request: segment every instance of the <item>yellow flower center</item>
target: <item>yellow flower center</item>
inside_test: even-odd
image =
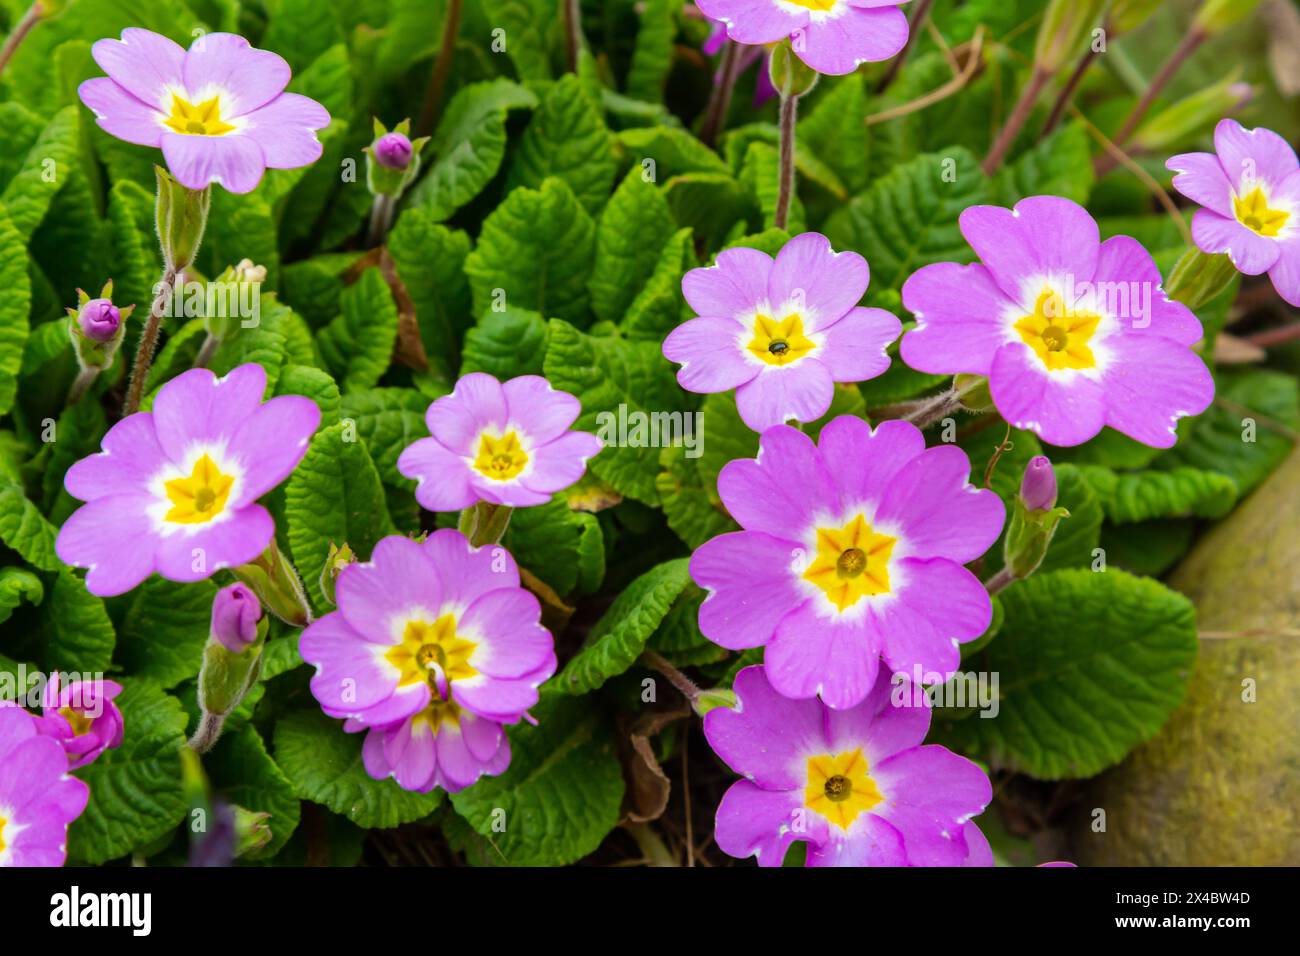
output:
[[[826,754],[810,757],[807,762],[807,781],[805,791],[805,806],[826,818],[831,823],[847,830],[861,813],[881,803],[885,799],[869,774],[868,760],[859,748],[839,754]]]
[[[190,477],[173,479],[165,482],[166,493],[173,506],[165,516],[165,520],[185,524],[203,523],[212,520],[225,509],[234,480],[233,476],[224,475],[206,453],[195,464]]]
[[[1234,196],[1233,200],[1235,217],[1244,225],[1258,234],[1267,237],[1277,237],[1289,218],[1289,213],[1281,210],[1274,210],[1269,208],[1266,196],[1262,188],[1257,187],[1245,197],[1241,198]]]
[[[6,845],[4,838],[4,831],[8,821],[5,817],[0,816],[0,853],[4,852]]]
[[[889,559],[897,539],[874,531],[861,514],[841,528],[817,528],[816,556],[802,576],[823,590],[827,597],[841,611],[852,606],[865,596],[890,592]]]
[[[522,472],[529,460],[529,456],[522,448],[518,435],[513,431],[509,431],[499,438],[485,432],[481,435],[478,449],[473,465],[480,473],[493,480],[504,481],[512,479]]]
[[[92,718],[84,713],[76,711],[69,707],[65,707],[58,711],[60,715],[67,719],[75,736],[80,736],[86,733],[90,729],[93,722]]]
[[[446,687],[454,680],[474,677],[478,671],[468,663],[476,645],[457,636],[455,617],[451,614],[444,614],[432,623],[420,620],[411,620],[406,623],[401,642],[385,653],[385,658],[400,671],[398,687],[424,682],[428,684],[435,701],[444,700],[439,684]]]
[[[1037,299],[1033,314],[1026,316],[1015,323],[1014,327],[1026,344],[1030,346],[1050,371],[1093,368],[1097,363],[1088,343],[1097,329],[1100,319],[1097,314],[1068,309],[1061,295],[1050,288],[1044,290]]]
[[[750,352],[765,363],[780,366],[789,364],[810,353],[816,348],[816,344],[804,335],[801,317],[797,314],[793,314],[780,321],[763,315],[757,315],[754,324],[754,336],[747,347]]]
[[[164,121],[164,125],[175,132],[186,135],[221,136],[237,128],[221,119],[219,96],[215,96],[197,105],[192,104],[173,92],[171,115]]]
[[[423,722],[428,724],[432,733],[436,735],[444,722],[457,727],[459,726],[460,707],[453,702],[433,701],[425,708],[412,717],[413,725]]]
[[[835,6],[838,0],[786,0],[788,2],[812,11],[825,12],[832,10]]]

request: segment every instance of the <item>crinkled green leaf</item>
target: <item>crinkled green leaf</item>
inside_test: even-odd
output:
[[[56,531],[41,514],[37,506],[26,497],[21,487],[12,483],[0,483],[0,541],[16,552],[30,565],[44,571],[57,571],[63,567],[54,551]]]
[[[519,563],[530,570],[562,596],[574,592],[583,577],[584,563],[590,551],[595,550],[603,573],[603,538],[599,523],[594,515],[570,509],[562,493],[543,505],[515,510],[503,543]],[[583,590],[595,590],[593,586]]]
[[[67,183],[78,161],[79,133],[77,108],[69,106],[59,111],[44,129],[29,150],[21,166],[0,193],[0,202],[6,210],[13,226],[24,241],[29,240],[45,216],[56,194]]]
[[[498,303],[525,308],[584,325],[588,307],[587,281],[594,252],[594,225],[590,217],[563,181],[548,178],[538,190],[517,188],[485,219],[477,247],[467,257],[464,269],[470,280],[475,313],[480,315]]]
[[[508,728],[512,754],[510,769],[498,776],[482,778],[477,784],[450,796],[457,813],[466,826],[448,828],[448,836],[465,851],[473,865],[557,866],[575,862],[593,851],[618,822],[624,785],[614,741],[612,720],[589,702],[550,696],[533,709],[538,726],[520,723]]]
[[[0,300],[0,415],[5,414],[13,405],[17,390],[17,378],[24,361],[24,349],[28,336],[28,314],[31,298],[31,288],[25,263],[24,243],[4,203],[0,200],[0,285],[4,290],[4,296]]]
[[[1237,500],[1238,488],[1231,478],[1221,473],[1180,466],[1167,471],[1150,471],[1118,473],[1100,466],[1082,465],[1080,470],[1104,506],[1108,520],[1119,523],[1137,522],[1155,518],[1191,516],[1210,518],[1220,517],[1230,511]]]
[[[97,864],[125,855],[161,837],[180,824],[187,806],[181,783],[180,749],[183,745],[187,718],[179,702],[146,680],[130,679],[123,681],[123,691],[115,702],[123,713],[124,737],[121,747],[111,749],[74,774],[90,785],[90,799],[85,811],[68,829],[68,855],[71,862]]]
[[[572,74],[568,74],[551,86],[534,114],[513,158],[508,180],[508,188],[523,187],[539,188],[546,179],[553,177],[564,181],[587,210],[594,215],[608,199],[616,168],[609,133],[595,104],[588,99],[578,78]]]
[[[341,724],[313,708],[283,715],[277,722],[274,735],[274,758],[298,796],[322,805],[364,828],[390,828],[424,818],[441,803],[441,790],[423,794],[404,790],[392,779],[377,781],[369,776],[363,765],[361,752],[364,734],[345,734]]]
[[[578,695],[590,692],[631,667],[688,581],[688,560],[683,558],[658,565],[632,582],[618,597],[593,629],[585,645],[556,678],[558,688],[568,693]]]
[[[39,577],[27,570],[15,567],[0,568],[0,624],[7,620],[15,609],[24,601],[31,604],[40,604],[44,596],[44,588]]]
[[[503,381],[525,374],[541,375],[549,337],[547,322],[540,314],[524,309],[506,307],[503,311],[488,311],[466,334],[460,374],[485,371]]]
[[[1198,644],[1194,609],[1188,599],[1153,580],[1114,571],[1064,570],[1033,576],[1000,592],[1006,618],[996,639],[964,666],[970,671],[999,674],[998,715],[988,719],[974,712],[947,718],[942,710],[936,717],[937,738],[999,769],[1009,769],[1047,780],[1092,776],[1120,760],[1134,747],[1154,735],[1183,698]]]
[[[254,860],[271,858],[284,846],[298,826],[300,814],[299,799],[285,774],[268,753],[261,737],[252,726],[246,725],[231,733],[224,733],[210,754],[204,756],[204,767],[215,790],[230,802],[248,810],[271,814],[266,822],[272,837],[266,846],[248,853],[243,859]]]
[[[414,305],[424,347],[432,365],[450,372],[455,368],[455,359],[461,336],[471,321],[469,285],[463,268],[472,243],[466,234],[437,223],[430,211],[414,206],[401,215],[387,241],[387,247],[396,265],[398,274]]]
[[[209,636],[213,601],[218,588],[210,580],[183,584],[152,576],[142,584],[115,601],[111,609],[117,624],[116,663],[133,676],[148,678],[166,690],[197,676],[202,662],[203,649]]]
[[[364,440],[366,447],[372,450],[375,466],[382,481],[393,487],[409,491],[413,490],[413,483],[397,471],[397,459],[406,448],[417,440],[429,436],[424,416],[430,404],[421,394],[409,389],[377,388],[348,394],[342,401],[342,416],[356,423],[357,432]]]
[[[672,212],[664,196],[653,182],[645,179],[641,167],[637,166],[628,172],[603,210],[597,226],[594,266],[588,283],[593,310],[599,318],[616,322],[620,320],[656,268],[658,252],[673,236],[676,230]]]
[[[1062,196],[1081,204],[1086,203],[1094,181],[1091,143],[1081,124],[1072,123],[1062,127],[999,171],[995,184],[1001,205],[1012,206],[1027,196],[1046,195]]]
[[[660,343],[677,325],[684,302],[682,291],[682,279],[685,273],[695,265],[691,229],[681,229],[663,247],[653,272],[631,304],[619,325],[622,333],[631,339],[644,339]]]
[[[380,271],[375,267],[364,271],[355,283],[345,289],[341,297],[342,313],[317,334],[316,343],[322,357],[345,392],[375,387],[388,368],[397,336],[398,312],[390,291]]]

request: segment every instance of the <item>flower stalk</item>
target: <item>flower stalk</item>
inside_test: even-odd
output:
[[[700,131],[699,138],[705,145],[713,147],[725,123],[736,81],[740,71],[741,56],[739,43],[728,39],[724,41],[718,81],[714,86]]]
[[[774,227],[786,229],[795,185],[795,151],[798,99],[813,89],[819,77],[818,73],[803,63],[796,54],[789,40],[785,40],[773,48],[769,63],[769,76],[780,97],[779,127],[780,131],[778,196],[774,217]]]

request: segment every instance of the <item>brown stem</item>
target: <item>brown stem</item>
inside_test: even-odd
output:
[[[6,39],[3,46],[0,50],[0,73],[1,75],[22,42],[42,17],[42,5],[41,0],[36,0],[23,15]]]
[[[886,73],[877,86],[876,91],[877,95],[884,92],[893,82],[902,68],[909,54],[915,43],[920,27],[933,4],[933,0],[920,0],[913,6],[909,24],[908,37],[904,46],[891,63]]]
[[[156,347],[161,323],[166,305],[173,292],[178,272],[173,268],[167,268],[164,272],[161,283],[161,289],[153,301],[149,316],[137,347],[126,398],[123,408],[123,418],[138,411],[142,399],[146,381]]]
[[[985,582],[984,585],[989,594],[995,594],[1004,589],[1016,580],[1017,580],[1007,567],[1003,567]]]
[[[196,357],[193,367],[198,368],[205,368],[213,358],[221,343],[221,339],[209,332],[206,336]]]
[[[581,31],[580,0],[563,0],[563,6],[565,33],[567,66],[570,72],[577,73],[579,52],[581,47]]]
[[[1193,28],[1184,38],[1151,82],[1136,106],[1125,121],[1118,134],[1113,138],[1113,142],[1120,147],[1124,146],[1159,95],[1184,63],[1199,46],[1208,38],[1208,34],[1197,28]]]
[[[725,40],[723,49],[718,81],[715,85],[700,131],[700,140],[712,148],[725,123],[740,65],[740,45],[730,40]]]
[[[774,226],[779,229],[786,229],[794,186],[794,156],[798,97],[782,93],[780,107],[780,158],[778,199],[774,217]]]
[[[449,0],[440,47],[423,103],[416,130],[417,134],[426,135],[432,132],[437,111],[442,99],[454,54],[461,16],[462,0]]]
[[[658,653],[647,648],[641,655],[643,661],[651,667],[665,676],[689,701],[694,702],[701,694],[700,688]]]
[[[1070,104],[1083,78],[1098,55],[1095,49],[1089,48],[1076,66],[1057,98],[1040,135],[1040,139],[1046,137],[1056,128]]]
[[[1051,73],[1036,66],[1030,78],[1006,123],[982,164],[984,174],[990,176],[1000,167],[1007,153],[1030,115],[1039,95],[1050,79]]]
[[[1244,341],[1261,348],[1266,348],[1300,340],[1300,322],[1298,322],[1250,334],[1243,337]]]

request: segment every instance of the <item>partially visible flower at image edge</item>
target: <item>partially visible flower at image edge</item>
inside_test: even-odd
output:
[[[874,686],[883,656],[887,671],[922,674],[922,681],[945,680],[960,664],[959,642],[971,641],[986,631],[992,616],[991,600],[982,583],[963,565],[981,556],[999,538],[1005,509],[995,492],[974,487],[969,480],[970,463],[964,451],[950,444],[927,449],[922,433],[910,423],[888,419],[874,429],[859,417],[843,414],[822,428],[818,442],[790,426],[776,426],[762,433],[758,458],[728,462],[718,477],[718,493],[727,510],[744,530],[722,534],[701,545],[690,559],[690,576],[708,594],[698,610],[699,629],[711,641],[734,651],[765,645],[766,676],[780,693],[793,699],[820,696],[829,707],[842,710],[858,705]]]
[[[502,546],[473,548],[460,532],[443,528],[420,543],[395,535],[379,541],[370,562],[344,566],[335,583],[338,609],[308,626],[300,640],[300,654],[317,670],[310,687],[326,715],[344,720],[346,732],[368,732],[363,748],[363,764],[374,779],[394,778],[405,790],[428,791],[439,786],[452,793],[475,782],[482,774],[500,774],[509,764],[511,750],[502,725],[515,723],[538,701],[538,687],[556,671],[552,634],[540,625],[540,603],[520,585],[518,566]]]
[[[70,769],[76,769],[92,762],[106,750],[119,747],[122,743],[124,734],[123,716],[113,700],[122,692],[122,686],[111,680],[91,681],[78,681],[62,684],[58,673],[50,674],[42,699],[43,716],[37,720],[40,732],[59,741],[68,755]]]
[[[58,867],[65,863],[68,825],[84,811],[89,798],[89,788],[84,782],[69,775],[68,758],[57,740],[39,733],[38,719],[13,703],[0,703],[0,867]]]
[[[289,169],[309,165],[319,158],[323,149],[315,134],[330,124],[329,112],[312,98],[284,91],[291,77],[290,67],[280,55],[251,47],[246,38],[226,32],[200,35],[187,51],[167,37],[137,27],[122,31],[121,40],[101,39],[92,46],[92,56],[108,76],[85,80],[77,90],[82,102],[95,112],[98,125],[113,137],[138,145],[160,148],[172,175],[187,188],[198,191],[216,182],[232,193],[247,193],[258,185],[266,169]]]
[[[995,206],[970,206],[959,215],[960,231],[982,261],[969,265],[948,262],[926,265],[909,277],[902,287],[903,305],[916,316],[917,326],[903,336],[899,352],[909,367],[932,374],[974,374],[988,377],[992,402],[1010,425],[1032,431],[1049,444],[1072,447],[1090,440],[1106,425],[1150,447],[1167,448],[1175,444],[1177,420],[1204,412],[1214,397],[1214,381],[1205,363],[1191,348],[1203,335],[1201,324],[1188,307],[1165,296],[1154,260],[1136,239],[1120,235],[1101,242],[1098,224],[1082,206],[1058,196],[1036,196],[1020,201],[1013,210]]]
[[[400,473],[417,481],[416,500],[429,511],[451,511],[466,508],[480,500],[511,507],[525,507],[547,503],[553,494],[577,482],[585,472],[586,462],[603,448],[601,440],[592,433],[568,430],[582,409],[577,397],[553,388],[544,377],[533,375],[518,376],[503,383],[487,373],[476,372],[460,377],[452,393],[434,401],[425,414],[431,437],[421,438],[402,451],[396,464]]]
[[[835,711],[816,700],[791,700],[776,693],[762,666],[743,668],[734,680],[737,708],[717,707],[704,717],[704,730],[711,747],[742,779],[726,791],[717,810],[715,836],[719,847],[734,858],[756,857],[760,866],[780,866],[792,842],[808,842],[807,866],[991,866],[992,854],[970,820],[985,810],[993,795],[989,779],[977,765],[939,745],[922,745],[931,719],[925,696],[904,681],[898,687],[883,671],[866,699],[851,709]]]
[[[279,485],[300,462],[320,421],[319,407],[309,398],[285,395],[262,402],[267,376],[261,365],[248,363],[219,378],[207,369],[190,369],[166,383],[156,395],[151,411],[133,414],[115,424],[101,440],[102,451],[75,462],[65,474],[64,485],[72,496],[86,502],[63,524],[56,541],[56,553],[66,565],[88,568],[86,587],[98,596],[113,596],[132,589],[155,572],[172,581],[193,582],[255,559],[274,537],[274,520],[257,499]]]
[[[1203,207],[1193,215],[1192,230],[1196,244],[1204,253],[1228,255],[1236,269],[1247,275],[1268,274],[1277,293],[1292,306],[1300,306],[1300,160],[1289,142],[1268,128],[1246,129],[1232,118],[1219,121],[1214,134],[1215,153],[1189,153],[1171,157],[1165,165],[1176,174],[1171,182],[1176,190]]]
[[[870,283],[867,261],[855,252],[834,252],[826,236],[806,232],[787,241],[774,259],[761,251],[743,247],[722,251],[712,267],[693,269],[682,278],[683,297],[699,316],[678,326],[664,339],[663,356],[682,365],[676,378],[686,391],[713,393],[735,389],[738,413],[755,432],[791,420],[810,423],[825,414],[832,403],[835,382],[861,382],[883,374],[891,363],[886,351],[902,330],[900,319],[883,309],[857,306]]]
[[[894,56],[906,45],[909,29],[908,18],[899,7],[898,0],[696,0],[696,4],[707,18],[724,23],[729,38],[741,44],[764,45],[791,38],[795,54],[809,67],[822,74],[843,75],[851,73],[863,63],[882,61]]]

